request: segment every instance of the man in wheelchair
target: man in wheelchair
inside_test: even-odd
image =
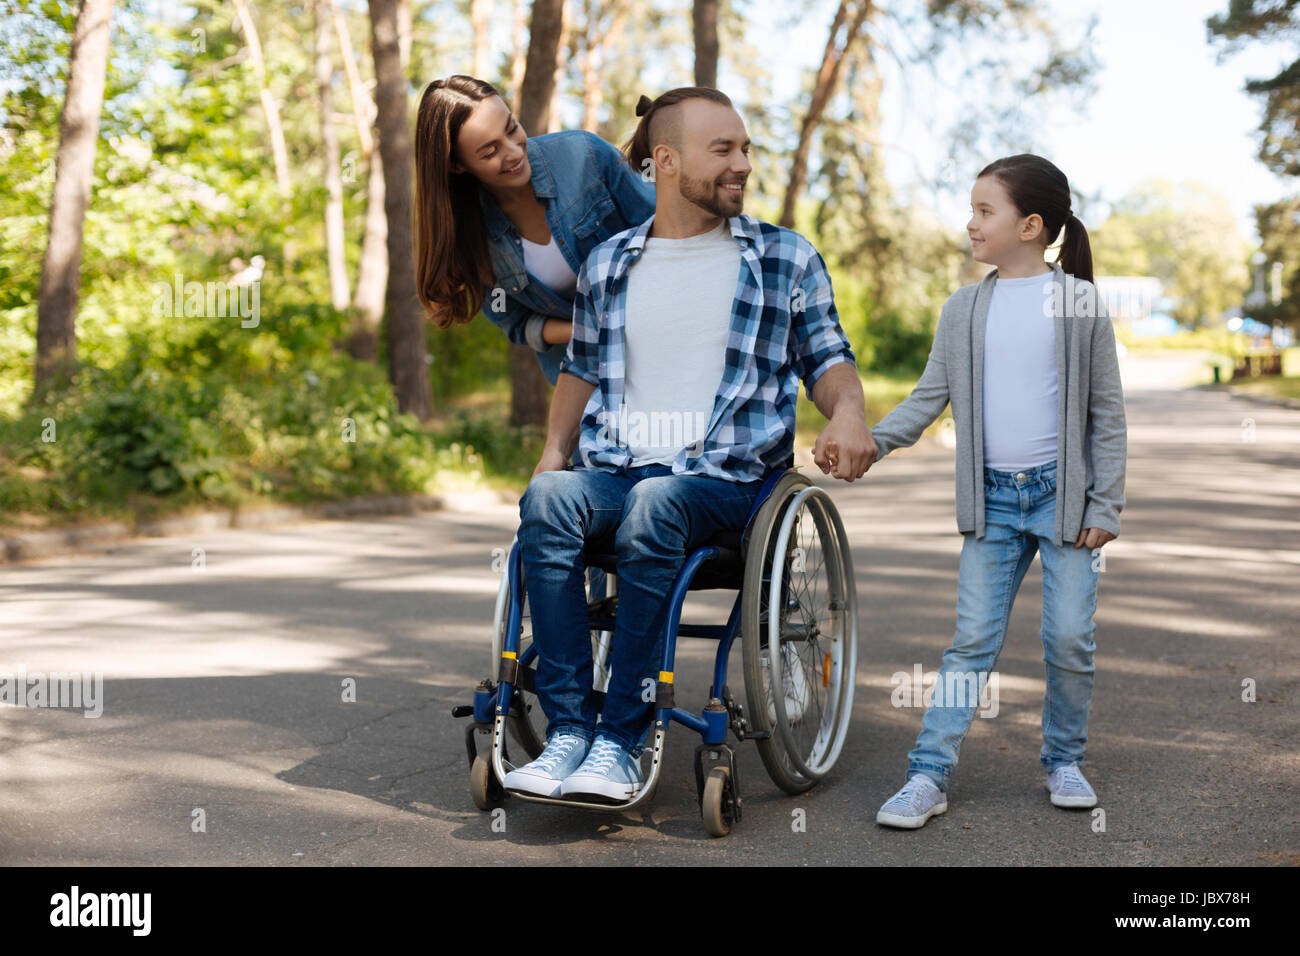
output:
[[[669,591],[688,554],[718,532],[743,528],[764,477],[792,457],[799,378],[829,422],[817,439],[813,459],[824,472],[851,482],[864,474],[876,457],[852,350],[839,325],[826,265],[811,244],[797,233],[742,215],[749,145],[744,124],[724,93],[691,86],[638,102],[640,122],[628,149],[630,165],[655,179],[657,208],[650,221],[610,238],[591,253],[578,276],[572,337],[551,404],[545,450],[520,504],[519,540],[538,660],[535,690],[548,721],[546,747],[537,759],[506,774],[505,788],[548,796],[583,795],[625,800],[639,792],[643,779],[639,758],[654,706],[642,688],[654,687]],[[584,546],[610,540],[618,559],[619,609],[610,652],[610,681],[598,722],[585,589]],[[576,444],[581,466],[568,468]]]

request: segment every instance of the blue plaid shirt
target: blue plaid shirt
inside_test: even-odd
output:
[[[819,377],[834,364],[855,361],[852,349],[838,322],[830,279],[823,259],[807,239],[793,231],[741,215],[728,219],[732,235],[741,247],[741,263],[732,307],[723,374],[704,439],[679,451],[672,464],[673,474],[701,474],[737,481],[752,481],[782,466],[793,453],[799,378],[810,395]],[[643,252],[653,216],[640,226],[620,232],[592,250],[578,274],[572,337],[560,370],[597,386],[583,413],[578,453],[586,467],[614,472],[630,466],[631,454],[618,433],[620,407],[624,398],[626,277]]]

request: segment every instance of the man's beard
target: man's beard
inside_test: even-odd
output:
[[[726,218],[738,214],[743,206],[743,193],[737,194],[737,198],[740,202],[740,207],[733,212],[727,208],[718,192],[718,180],[711,181],[693,178],[683,173],[680,182],[680,193],[684,198],[718,217]]]

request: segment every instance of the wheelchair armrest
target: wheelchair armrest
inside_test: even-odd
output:
[[[748,545],[748,539],[752,523],[757,513],[770,495],[777,484],[786,473],[794,467],[794,456],[791,455],[776,469],[768,473],[755,497],[741,534],[740,543],[740,552],[743,557]]]

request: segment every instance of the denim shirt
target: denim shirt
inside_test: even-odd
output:
[[[550,232],[566,262],[576,275],[592,249],[615,234],[646,221],[655,211],[654,187],[631,170],[619,150],[594,134],[580,129],[534,136],[525,141],[534,193],[544,207]],[[573,303],[526,271],[520,233],[485,189],[480,192],[496,285],[502,294],[487,289],[481,313],[504,331],[512,343],[529,345],[538,352],[538,360],[549,383],[555,384],[567,344],[545,344],[541,333],[546,318],[573,319]]]

